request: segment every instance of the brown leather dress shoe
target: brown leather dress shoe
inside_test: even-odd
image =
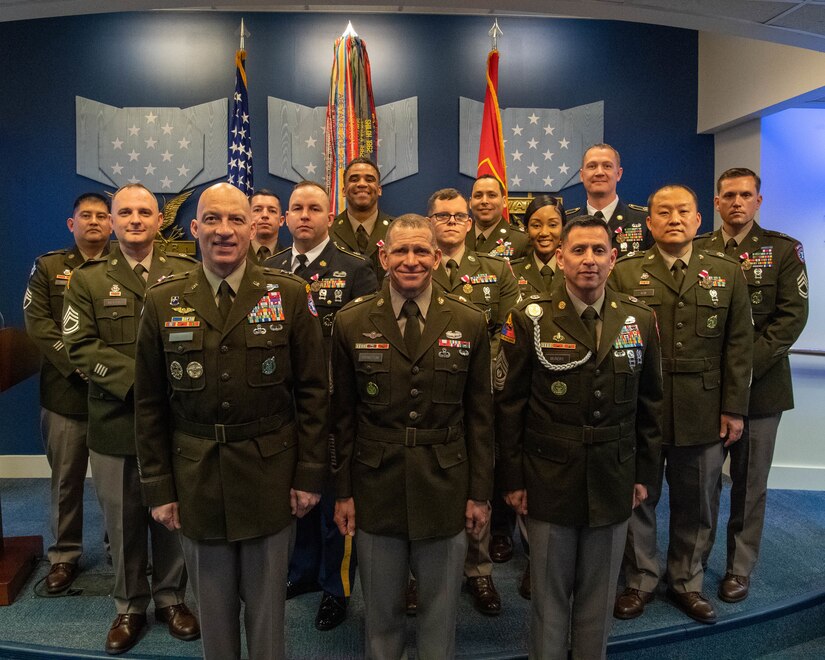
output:
[[[410,578],[405,591],[405,611],[408,616],[415,616],[417,612],[417,586],[415,578]]]
[[[509,536],[499,535],[492,535],[490,542],[489,549],[491,560],[496,563],[506,563],[513,557],[513,541]]]
[[[654,597],[654,593],[627,587],[617,598],[614,607],[613,617],[626,620],[635,618],[643,614],[646,604],[650,603]]]
[[[501,608],[501,601],[500,596],[495,587],[491,576],[467,577],[467,587],[473,598],[473,603],[476,610],[483,614],[492,616],[500,614]]]
[[[114,655],[124,653],[133,647],[139,640],[146,627],[146,614],[130,613],[132,614],[119,614],[115,619],[107,635],[105,647],[106,654]]]
[[[684,613],[693,619],[701,623],[708,624],[715,624],[717,619],[715,611],[712,605],[706,597],[701,592],[676,592],[669,588],[667,593],[672,602]]]
[[[735,575],[731,573],[726,573],[719,585],[718,594],[719,598],[724,601],[730,603],[735,603],[744,600],[749,595],[749,577]]]
[[[77,575],[77,568],[76,564],[70,563],[56,563],[51,566],[48,574],[45,579],[46,589],[48,593],[53,594],[60,593],[69,587],[73,582]]]
[[[524,571],[519,584],[518,591],[522,598],[529,600],[531,599],[530,567],[529,560]]]
[[[170,635],[183,641],[191,641],[200,638],[200,629],[198,620],[195,616],[183,602],[178,604],[155,609],[155,617],[158,622],[167,623]]]

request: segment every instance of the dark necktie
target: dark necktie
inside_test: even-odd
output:
[[[307,256],[304,254],[298,254],[296,258],[298,262],[298,266],[294,269],[294,274],[302,278],[307,268],[308,260]]]
[[[421,333],[420,325],[418,320],[419,310],[418,306],[414,300],[406,300],[402,308],[402,313],[406,318],[404,333],[404,339],[408,354],[412,358],[416,353],[420,341]]]
[[[218,310],[223,321],[226,322],[228,316],[232,306],[232,290],[229,284],[224,280],[222,280],[218,289],[217,296]]]
[[[553,275],[553,269],[548,265],[546,265],[541,268],[540,273],[542,277],[544,284],[544,290],[549,291],[551,286]]]
[[[257,252],[257,256],[260,262],[262,262],[271,256],[271,250],[266,246],[261,245]]]
[[[730,238],[727,242],[725,248],[725,254],[732,257],[737,258],[738,246],[737,242],[734,238]]]
[[[369,241],[369,236],[363,225],[360,223],[356,232],[356,239],[358,250],[362,255],[366,253]]]
[[[454,287],[457,276],[458,270],[458,266],[457,262],[453,259],[449,259],[447,263],[447,268],[449,276],[449,280],[451,287]]]
[[[141,263],[137,263],[133,269],[138,278],[145,289],[146,286],[148,271]]]
[[[597,210],[593,215],[594,218],[604,221],[606,221],[605,216],[601,210]]]
[[[680,291],[685,278],[684,267],[685,269],[685,263],[680,259],[676,259],[671,269],[676,286],[677,290]]]
[[[592,340],[592,344],[596,349],[598,345],[597,332],[597,320],[598,316],[596,310],[591,306],[587,306],[580,317]]]

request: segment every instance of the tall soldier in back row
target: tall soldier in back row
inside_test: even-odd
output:
[[[654,596],[660,577],[656,538],[656,506],[660,498],[663,472],[668,478],[670,519],[667,571],[668,597],[688,616],[705,624],[717,621],[713,605],[702,593],[704,570],[701,558],[708,544],[713,524],[713,502],[724,459],[724,447],[735,443],[741,435],[748,404],[753,346],[752,324],[746,284],[738,264],[721,253],[693,248],[692,241],[701,223],[695,193],[684,185],[667,185],[650,196],[648,225],[657,244],[645,252],[632,254],[616,262],[611,283],[617,289],[642,300],[655,310],[661,335],[662,368],[664,390],[662,459],[656,484],[649,491],[648,500],[635,509],[630,521],[624,565],[626,588],[617,599],[613,615],[626,620],[640,615]]]
[[[88,411],[88,378],[69,361],[62,338],[63,295],[73,270],[89,259],[97,259],[108,251],[108,243],[112,228],[108,199],[97,193],[84,193],[75,200],[72,215],[67,221],[68,230],[73,234],[74,244],[71,248],[50,252],[35,261],[26,290],[23,307],[28,334],[43,353],[40,378],[41,430],[51,471],[51,491],[50,522],[54,541],[48,550],[50,569],[46,579],[46,588],[49,593],[59,593],[69,587],[77,575],[79,559],[82,553],[83,493],[88,463],[88,451],[86,443]]]
[[[330,211],[329,197],[324,189],[315,182],[303,181],[294,187],[286,209],[286,222],[293,239],[292,247],[267,260],[264,265],[292,272],[309,283],[324,336],[325,359],[329,362],[333,322],[338,311],[351,300],[375,292],[378,288],[375,274],[369,262],[362,256],[348,252],[330,239],[329,230],[334,218]],[[352,537],[341,535],[333,519],[335,499],[326,487],[320,504],[297,522],[295,544],[290,561],[286,599],[311,591],[324,590],[314,624],[320,631],[333,629],[345,620],[357,563]]]
[[[748,413],[742,438],[729,448],[731,487],[730,515],[727,527],[727,570],[718,588],[718,597],[727,602],[738,602],[748,597],[750,576],[758,558],[765,513],[768,477],[782,412],[793,408],[793,394],[788,351],[803,331],[808,315],[808,282],[802,245],[790,236],[762,228],[754,219],[761,204],[760,179],[751,169],[735,168],[723,172],[718,179],[715,206],[722,219],[722,228],[696,238],[695,247],[722,251],[739,262],[747,280],[755,326],[753,362],[753,372]],[[717,508],[722,484],[719,480],[715,503]]]
[[[63,338],[72,364],[89,377],[89,412],[88,445],[93,480],[103,512],[112,555],[115,580],[112,593],[117,615],[107,635],[105,650],[112,655],[125,652],[138,642],[146,625],[146,608],[154,598],[156,620],[168,623],[170,635],[188,641],[200,636],[198,623],[183,601],[187,576],[178,537],[153,521],[146,507],[141,504],[138,462],[136,458],[134,396],[136,339],[148,284],[195,267],[198,262],[186,256],[165,254],[153,244],[163,218],[154,195],[141,184],[130,184],[119,189],[112,198],[113,227],[119,243],[102,259],[88,261],[74,271],[65,295],[63,321]],[[150,537],[152,574],[151,588],[146,575]]]

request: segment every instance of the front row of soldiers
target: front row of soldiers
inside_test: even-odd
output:
[[[46,257],[38,261],[23,305],[36,313],[37,287],[65,289],[61,333],[50,348],[68,354],[65,376],[88,380],[88,446],[113,556],[117,616],[107,636],[106,652],[121,653],[137,643],[146,625],[146,607],[154,597],[156,615],[178,639],[201,639],[206,658],[239,658],[241,602],[250,658],[283,657],[286,584],[293,527],[317,509],[322,520],[335,519],[347,555],[357,546],[365,608],[367,658],[403,657],[406,644],[403,592],[410,571],[418,579],[417,647],[421,657],[453,657],[458,596],[470,545],[489,527],[494,490],[525,520],[531,543],[531,657],[566,657],[569,628],[574,657],[604,657],[611,618],[641,615],[660,583],[654,512],[666,475],[670,489],[671,527],[666,573],[669,598],[689,616],[709,624],[716,618],[702,590],[704,565],[713,542],[724,455],[731,452],[733,481],[727,571],[718,595],[731,603],[746,597],[761,538],[767,475],[781,411],[792,406],[787,352],[805,325],[808,286],[800,244],[753,223],[761,198],[755,173],[733,169],[720,177],[716,201],[723,229],[693,243],[700,221],[695,194],[683,185],[665,186],[650,197],[647,225],[656,246],[616,262],[615,239],[604,219],[588,215],[568,221],[556,198],[537,198],[525,217],[533,249],[511,272],[503,262],[472,253],[469,242],[485,238],[469,217],[467,200],[452,188],[439,191],[430,198],[427,218],[408,214],[380,228],[376,268],[388,274],[379,292],[366,262],[330,244],[329,231],[352,221],[347,212],[333,219],[324,189],[306,181],[295,187],[285,216],[296,245],[273,258],[278,267],[259,266],[249,257],[255,226],[248,199],[226,183],[203,192],[192,227],[203,262],[160,253],[152,243],[162,217],[152,194],[140,185],[125,186],[111,200],[117,245],[104,255],[106,227],[93,195],[75,209],[79,262],[94,256],[79,269]],[[339,617],[350,591],[324,593],[319,615]],[[187,568],[198,603],[202,627],[183,603]],[[343,290],[357,275],[364,295],[344,307]],[[356,190],[377,209],[374,183],[353,181]],[[148,530],[152,530],[152,585],[146,580]],[[625,589],[616,600],[615,587],[623,563]],[[491,202],[482,199],[469,205],[483,212]]]

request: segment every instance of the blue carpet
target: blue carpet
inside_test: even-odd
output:
[[[665,641],[707,635],[712,657],[760,657],[756,646],[748,647],[747,635],[757,635],[770,629],[765,622],[744,634],[722,624],[744,620],[752,613],[771,609],[777,601],[793,602],[818,590],[825,591],[825,563],[820,560],[825,543],[825,492],[770,491],[761,561],[752,578],[751,597],[739,604],[727,604],[716,599],[716,584],[724,573],[724,534],[722,529],[710,559],[705,591],[716,607],[721,622],[716,627],[693,623],[662,598],[657,598],[639,620],[615,621],[609,649],[611,657],[706,658],[709,650],[698,640],[684,648],[673,646],[670,652],[645,651],[650,634],[665,633]],[[114,616],[114,606],[106,595],[80,595],[62,598],[43,598],[36,595],[34,585],[46,574],[48,566],[44,559],[14,605],[0,609],[0,657],[108,657],[101,651],[108,627]],[[457,657],[480,659],[524,657],[526,648],[530,604],[519,597],[517,587],[526,561],[518,544],[515,558],[507,564],[495,565],[494,577],[504,603],[501,616],[489,618],[476,613],[466,592],[461,597],[457,635]],[[363,609],[357,580],[346,623],[332,631],[321,633],[312,626],[320,594],[307,594],[287,602],[287,654],[292,659],[345,659],[362,657]],[[48,482],[44,479],[0,479],[6,536],[41,534],[48,546]],[[821,640],[825,638],[825,607],[809,613],[810,622],[801,637],[787,629],[800,614],[789,615],[770,636],[776,642],[762,656],[776,660],[786,648],[790,658],[824,657]],[[112,572],[104,554],[102,520],[90,480],[86,493],[85,551],[80,568],[95,578],[90,585],[96,593]],[[199,657],[200,645],[173,640],[162,625],[153,624],[139,644],[126,657]],[[660,548],[664,547],[667,524],[667,506],[660,506],[659,520]],[[722,521],[726,519],[729,491],[723,492]],[[47,656],[48,646],[66,650]],[[414,619],[410,619],[410,638],[414,635]],[[713,636],[714,627],[725,633]],[[803,655],[819,648],[820,654]]]

